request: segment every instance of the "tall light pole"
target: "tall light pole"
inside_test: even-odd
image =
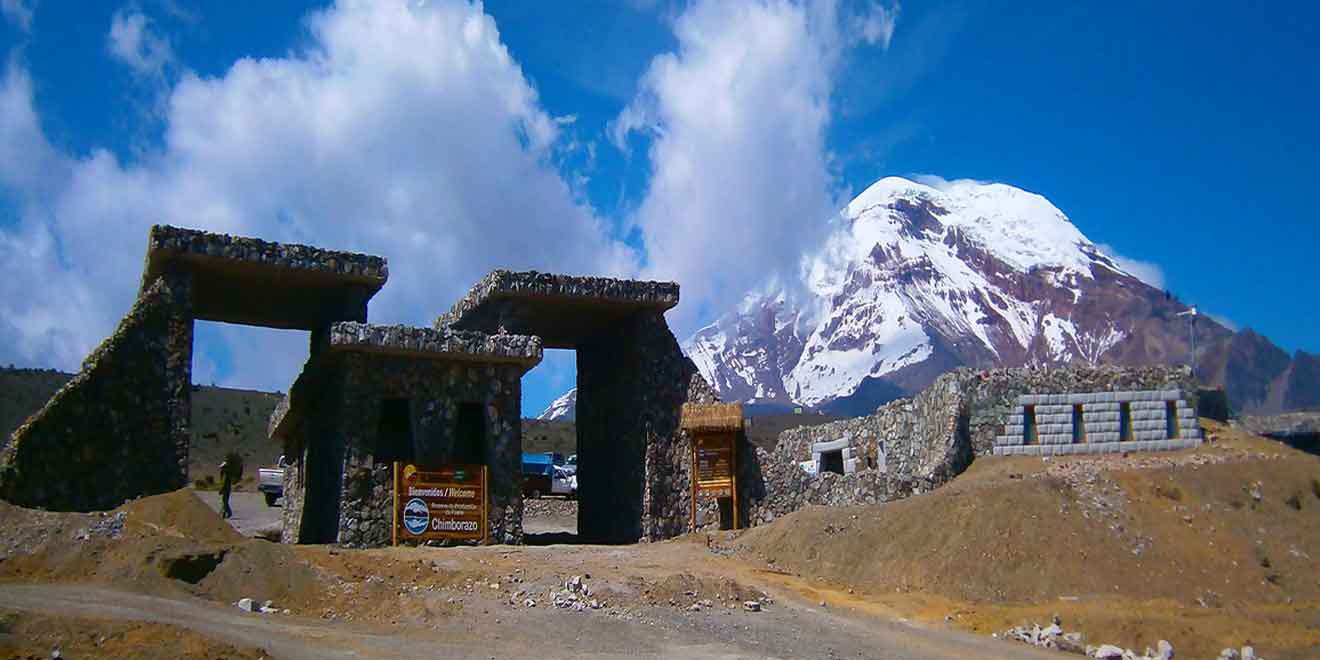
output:
[[[1193,379],[1195,379],[1196,367],[1195,321],[1198,313],[1197,307],[1193,306],[1188,310],[1177,314],[1177,316],[1189,316],[1190,365]]]

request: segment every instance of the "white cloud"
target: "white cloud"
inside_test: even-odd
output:
[[[15,25],[19,29],[24,32],[30,32],[37,0],[0,0],[0,13],[4,14],[5,18]]]
[[[853,41],[834,2],[789,2],[785,0],[698,0],[674,20],[677,51],[656,56],[640,83],[638,95],[610,125],[610,141],[624,149],[631,134],[648,140],[652,177],[633,219],[643,236],[648,260],[645,276],[679,280],[687,304],[678,306],[671,318],[682,333],[703,316],[733,308],[745,293],[778,274],[794,273],[804,250],[821,238],[828,219],[838,207],[824,134],[831,117],[830,99],[842,51]]]
[[[1148,262],[1124,256],[1118,253],[1112,246],[1105,244],[1097,244],[1096,247],[1104,254],[1108,256],[1123,270],[1153,287],[1159,289],[1164,289],[1166,281],[1165,276],[1160,266],[1152,262]]]
[[[4,78],[0,82],[0,186],[35,195],[46,196],[52,192],[52,186],[63,180],[67,174],[69,163],[48,144],[41,132],[39,118],[32,105],[33,90],[31,78],[16,57],[11,57],[5,68]]]
[[[864,42],[871,45],[878,45],[883,49],[888,49],[895,29],[900,7],[897,3],[890,8],[877,4],[871,6],[865,11],[852,17],[851,24],[854,34]]]
[[[112,56],[124,63],[138,76],[142,78],[163,81],[167,67],[172,67],[175,63],[175,56],[169,41],[153,31],[150,19],[141,12],[136,10],[120,9],[113,14],[110,30],[107,37],[107,47]]]
[[[163,102],[164,139],[160,148],[126,164],[104,149],[76,158],[55,152],[40,132],[26,74],[12,65],[0,87],[5,113],[0,122],[0,182],[22,201],[20,218],[0,224],[0,262],[7,265],[0,289],[0,360],[72,369],[112,328],[134,297],[149,225],[164,223],[387,255],[392,279],[371,304],[372,321],[427,324],[488,270],[501,267],[618,275],[636,272],[636,255],[613,239],[592,209],[579,202],[551,163],[560,129],[501,42],[493,20],[468,3],[345,3],[309,17],[310,46],[283,58],[238,60],[222,77],[204,78],[182,71]],[[274,372],[268,344],[212,333],[233,357],[233,370],[255,375],[248,385],[285,388],[293,374]],[[130,27],[122,43],[133,44]]]
[[[971,185],[980,186],[988,185],[995,182],[966,178],[956,179],[950,180],[938,175],[930,174],[912,174],[907,177],[914,181],[941,191],[949,191],[959,186]]]

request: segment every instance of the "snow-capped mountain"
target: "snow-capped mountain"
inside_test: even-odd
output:
[[[804,256],[801,280],[748,295],[741,306],[683,342],[684,350],[726,400],[797,403],[848,414],[869,413],[877,404],[919,391],[941,373],[956,366],[990,367],[1077,362],[1130,364],[1186,363],[1189,356],[1187,306],[1126,270],[1044,197],[1008,185],[970,181],[940,182],[934,186],[890,176],[873,184],[843,209],[840,221],[818,252]],[[1299,391],[1287,394],[1298,359],[1314,366],[1314,358],[1300,352],[1294,361],[1259,335],[1236,334],[1202,315],[1197,322],[1198,371],[1203,381],[1226,385],[1238,408],[1271,407],[1269,401],[1314,397],[1320,383],[1302,383]],[[1253,356],[1272,349],[1284,366],[1261,369]]]
[[[540,420],[575,420],[575,411],[577,391],[575,387],[553,401],[537,418]]]

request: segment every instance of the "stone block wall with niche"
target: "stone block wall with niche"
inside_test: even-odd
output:
[[[1189,447],[1201,441],[1192,402],[1181,393],[1195,391],[1190,370],[1183,366],[1107,367],[956,369],[941,376],[928,388],[911,398],[886,403],[868,416],[782,431],[773,451],[756,450],[760,480],[759,489],[750,499],[748,522],[759,525],[808,505],[842,506],[890,501],[935,489],[960,474],[974,457],[995,454],[1092,452]],[[1071,451],[1071,425],[1072,397],[1093,403],[1090,433],[1110,434],[1107,404],[1113,402],[1116,417],[1120,396],[1130,403],[1135,427],[1146,438],[1163,429],[1164,400],[1153,393],[1178,393],[1175,404],[1179,422],[1178,439],[1143,439],[1122,443],[1094,442]],[[1011,426],[1021,436],[1023,400],[1063,417],[1047,417],[1049,444],[1025,446],[998,444]],[[816,448],[848,452],[844,475],[824,472],[812,476],[802,465],[816,460]],[[847,458],[854,459],[849,473]]]
[[[1092,392],[1059,394],[1024,394],[1017,397],[1017,409],[1006,417],[1003,433],[995,438],[994,455],[1059,455],[1183,449],[1198,446],[1202,441],[1202,432],[1194,408],[1180,389],[1162,390]],[[1122,420],[1127,409],[1127,422]]]

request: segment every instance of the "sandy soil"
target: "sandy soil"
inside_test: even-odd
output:
[[[1014,624],[1047,622],[1054,613],[1091,643],[1116,643],[1139,649],[1169,638],[1181,657],[1214,657],[1222,647],[1251,644],[1269,660],[1320,657],[1320,578],[1312,560],[1320,549],[1320,458],[1210,424],[1213,441],[1202,449],[1174,453],[1062,459],[981,459],[963,476],[934,493],[875,507],[805,510],[754,530],[692,535],[662,543],[621,546],[550,545],[353,550],[324,546],[285,546],[247,537],[214,514],[215,494],[185,490],[131,502],[111,513],[53,513],[0,505],[0,657],[48,656],[54,647],[76,649],[86,657],[130,657],[134,648],[173,648],[175,657],[697,657],[1008,658],[1057,656],[988,636]],[[546,502],[530,519],[566,527],[569,504]],[[236,498],[237,526],[277,512],[253,496],[249,509]],[[581,611],[556,606],[572,577],[582,576]],[[244,597],[272,602],[278,613],[253,615],[233,606]]]
[[[0,602],[18,617],[0,649],[18,656],[62,647],[105,656],[100,640],[128,639],[123,644],[177,649],[179,657],[414,657],[439,654],[448,657],[892,657],[897,658],[1024,657],[1020,647],[934,626],[912,624],[861,609],[821,604],[809,586],[797,578],[753,568],[714,553],[706,535],[636,546],[459,547],[352,550],[323,546],[286,546],[241,536],[189,490],[139,500],[107,514],[48,513],[0,504],[0,529],[6,529],[0,568]],[[578,611],[553,604],[574,575],[588,588],[580,601],[599,605]],[[232,604],[243,597],[272,602],[279,613],[243,613]],[[747,601],[756,601],[761,611],[746,611]]]
[[[1181,452],[1042,459],[1021,457],[978,459],[965,475],[935,492],[886,505],[837,509],[814,507],[720,542],[727,550],[749,562],[773,567],[872,604],[924,621],[952,620],[958,626],[987,635],[1020,624],[1047,624],[1054,613],[1063,617],[1065,630],[1083,631],[1089,644],[1113,643],[1140,650],[1163,638],[1172,642],[1180,657],[1215,657],[1222,648],[1250,644],[1270,659],[1320,657],[1320,505],[1320,458],[1207,421],[1211,442],[1201,448]]]

